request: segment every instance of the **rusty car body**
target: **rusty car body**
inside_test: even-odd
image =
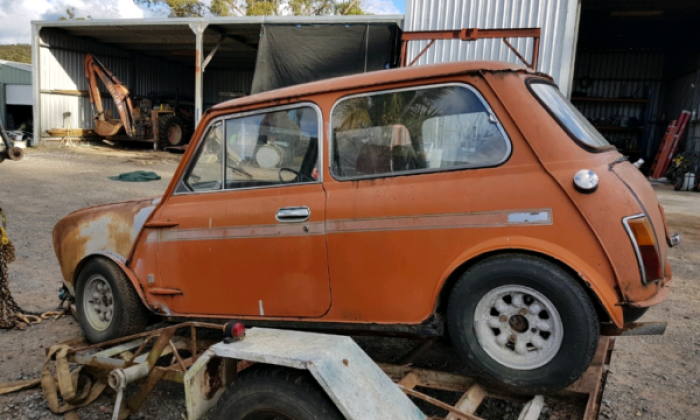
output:
[[[241,319],[252,325],[300,329],[431,336],[450,334],[453,344],[479,371],[508,385],[562,388],[577,379],[593,358],[602,322],[621,329],[668,296],[671,275],[666,248],[673,245],[663,212],[648,181],[589,125],[558,92],[550,77],[523,67],[497,62],[465,62],[395,69],[322,81],[249,96],[217,105],[206,113],[163,198],[92,207],[68,215],[54,229],[54,244],[66,285],[88,311],[92,297],[80,297],[80,274],[95,258],[116,266],[144,307],[169,319]],[[597,181],[587,190],[573,181],[582,169]],[[101,308],[97,320],[114,317],[117,309]],[[483,276],[515,280],[490,284]],[[572,325],[585,325],[586,332],[572,332]],[[573,304],[556,300],[570,293]]]

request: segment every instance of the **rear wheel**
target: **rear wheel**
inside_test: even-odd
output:
[[[269,365],[257,365],[243,371],[238,379],[228,388],[219,401],[214,420],[344,420],[343,416],[324,391],[307,371],[280,367]]]
[[[588,367],[595,353],[599,337],[599,324],[596,310],[584,289],[560,267],[543,259],[524,255],[510,254],[487,259],[466,270],[453,289],[448,305],[448,328],[453,343],[462,359],[481,377],[497,381],[514,391],[533,392],[548,392],[566,387],[579,378]]]
[[[96,258],[87,262],[78,275],[76,289],[76,301],[77,319],[86,337],[90,342],[99,343],[142,332],[147,326],[148,313],[128,278],[114,263],[103,258]]]
[[[168,147],[174,147],[181,146],[187,143],[190,138],[185,134],[186,132],[183,121],[178,117],[174,115],[166,115],[159,118],[159,141],[161,149]]]

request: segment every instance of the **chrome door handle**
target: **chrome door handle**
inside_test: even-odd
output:
[[[288,207],[282,208],[277,211],[276,217],[277,221],[289,223],[294,222],[303,222],[309,219],[310,215],[310,211],[308,207],[302,206],[297,207]]]

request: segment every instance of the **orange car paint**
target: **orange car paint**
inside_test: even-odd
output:
[[[656,231],[663,262],[666,258],[664,223],[653,190],[638,170],[626,162],[611,165],[620,155],[614,150],[594,154],[575,144],[526,87],[527,78],[550,78],[518,66],[489,62],[465,62],[404,68],[322,81],[241,98],[216,106],[205,114],[163,198],[149,214],[145,226],[119,244],[119,252],[110,253],[106,241],[97,252],[86,246],[67,253],[74,242],[90,242],[78,234],[84,224],[81,211],[59,222],[54,232],[54,242],[66,284],[72,285],[79,264],[98,252],[119,262],[151,309],[172,316],[307,321],[364,324],[421,324],[432,317],[444,286],[452,274],[478,257],[491,252],[525,251],[550,257],[567,266],[591,290],[618,328],[624,324],[622,307],[657,303],[667,295],[670,267],[661,281],[643,285],[633,248],[622,226],[622,218],[646,211]],[[495,113],[512,142],[512,156],[499,167],[350,181],[335,180],[329,170],[328,139],[330,110],[340,98],[358,93],[443,83],[466,83],[478,90]],[[321,183],[262,189],[227,190],[211,194],[174,195],[175,188],[210,122],[215,118],[258,109],[304,102],[314,103],[323,111]],[[277,208],[304,204],[311,209],[311,218],[305,223],[281,224],[274,219]],[[595,170],[601,181],[596,193],[582,195],[572,184],[573,175],[582,168]],[[115,232],[135,230],[127,217]]]

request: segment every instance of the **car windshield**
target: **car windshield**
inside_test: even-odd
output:
[[[531,87],[533,91],[537,96],[560,122],[575,138],[587,146],[599,148],[611,145],[571,103],[568,99],[566,99],[556,86],[546,83],[531,83]]]

